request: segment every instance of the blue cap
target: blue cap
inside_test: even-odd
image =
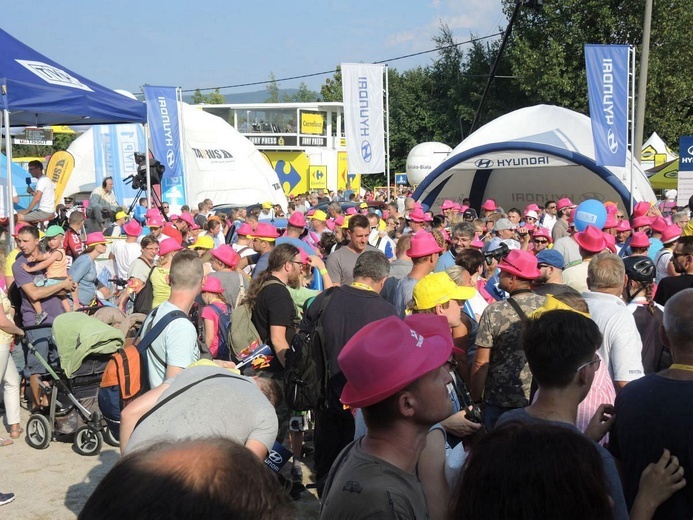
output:
[[[538,264],[546,264],[560,269],[564,269],[565,261],[563,255],[559,252],[555,250],[551,249],[545,249],[538,253],[536,257]]]

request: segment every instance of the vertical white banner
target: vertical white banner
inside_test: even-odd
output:
[[[383,115],[383,65],[352,63],[343,63],[341,67],[342,77],[346,144],[350,174],[373,174],[385,172],[385,155]]]

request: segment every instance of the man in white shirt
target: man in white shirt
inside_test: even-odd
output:
[[[588,305],[591,318],[598,326],[603,337],[602,344],[598,351],[608,370],[617,391],[624,387],[627,383],[644,376],[641,353],[642,349],[642,341],[632,313],[627,307],[621,296],[624,287],[627,282],[623,261],[616,255],[611,253],[600,253],[589,261],[587,280],[589,291],[582,293]]]
[[[113,189],[113,181],[112,177],[105,177],[102,184],[93,190],[90,196],[89,205],[88,216],[96,221],[102,229],[106,227],[106,217],[111,221],[117,210],[118,206]]]
[[[52,181],[43,174],[43,164],[37,160],[29,161],[28,167],[30,175],[37,179],[36,190],[28,186],[27,191],[33,197],[27,208],[18,212],[17,221],[40,222],[51,219],[54,215],[55,202],[54,199],[54,187]]]
[[[142,253],[142,249],[138,241],[138,238],[142,231],[140,224],[136,220],[132,220],[122,226],[126,236],[125,240],[113,240],[110,257],[114,261],[116,277],[126,280],[128,279],[128,273],[130,266]]]

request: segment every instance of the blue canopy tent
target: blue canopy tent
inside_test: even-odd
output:
[[[11,164],[10,126],[84,125],[146,122],[146,105],[100,85],[69,70],[39,53],[0,29],[0,85],[2,101],[2,123],[5,130],[7,163]],[[8,195],[12,190],[12,177],[9,166],[3,172],[8,181]],[[10,211],[10,226],[14,217]]]

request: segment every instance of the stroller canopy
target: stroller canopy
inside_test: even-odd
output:
[[[52,332],[58,350],[61,366],[67,377],[71,378],[75,371],[79,368],[86,357],[93,354],[111,354],[124,346],[124,336],[121,331],[106,324],[98,319],[79,312],[69,312],[59,316],[54,320]]]

